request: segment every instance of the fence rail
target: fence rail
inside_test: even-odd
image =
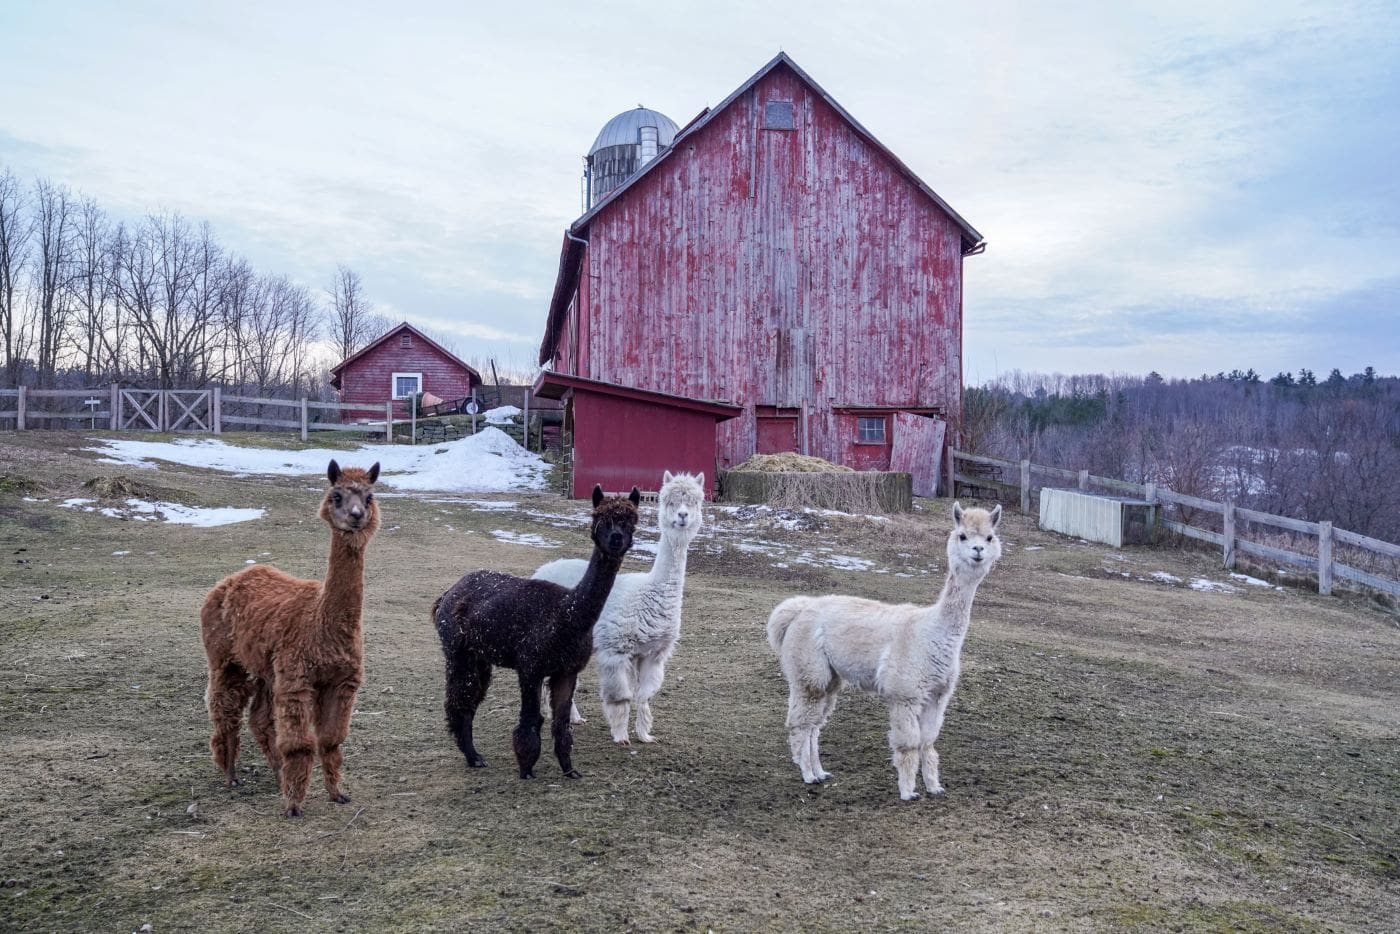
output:
[[[1331,522],[1302,520],[1267,513],[1176,492],[1150,483],[1141,484],[1031,463],[1027,460],[1013,461],[953,450],[947,462],[947,486],[955,495],[958,485],[1019,493],[1021,511],[1029,514],[1033,494],[1045,485],[1033,485],[1033,474],[1076,481],[1079,489],[1089,491],[1096,487],[1135,495],[1149,502],[1220,516],[1221,532],[1191,523],[1194,516],[1182,512],[1180,520],[1158,515],[1157,527],[1222,548],[1224,566],[1233,570],[1237,552],[1276,562],[1304,567],[1317,573],[1319,594],[1330,595],[1334,578],[1341,578],[1400,597],[1400,581],[1343,563],[1334,554],[1336,543],[1383,559],[1400,560],[1400,545],[1342,529],[1335,529]],[[1238,522],[1278,528],[1317,540],[1317,554],[1299,553],[1239,536]],[[960,471],[959,464],[996,470],[996,477],[983,470]]]

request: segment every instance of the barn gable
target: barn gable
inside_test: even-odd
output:
[[[393,396],[397,396],[396,383],[401,376],[404,381],[416,380],[420,391],[430,392],[444,399],[458,399],[473,395],[473,390],[483,382],[477,371],[407,322],[403,322],[343,361],[332,369],[331,385],[340,391],[341,402],[382,404]]]

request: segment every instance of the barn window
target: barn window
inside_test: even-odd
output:
[[[883,415],[876,417],[858,417],[858,428],[857,443],[868,444],[884,444],[886,440],[886,419]]]
[[[396,372],[392,374],[391,388],[392,398],[404,398],[416,395],[422,390],[422,373],[417,373]]]
[[[766,102],[764,116],[764,128],[771,130],[795,130],[794,104],[790,101],[779,101],[775,100]]]
[[[408,333],[402,333],[400,340],[400,346],[403,348],[408,348],[412,346],[412,336]]]

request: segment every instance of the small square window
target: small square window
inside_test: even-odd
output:
[[[407,333],[401,335],[400,342],[401,348],[408,348],[412,346],[412,336]]]
[[[421,390],[422,374],[414,374],[394,373],[392,384],[394,398],[406,398],[418,394]]]
[[[886,419],[882,417],[859,417],[857,443],[884,444],[886,440]]]
[[[764,122],[764,128],[772,130],[795,130],[795,118],[793,101],[769,101],[765,103]]]

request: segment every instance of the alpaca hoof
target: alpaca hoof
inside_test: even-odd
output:
[[[927,793],[931,796],[939,796],[945,794],[946,788],[942,784],[928,789]]]
[[[828,778],[832,776],[826,775],[817,775],[809,778],[804,776],[804,783],[811,785],[815,785],[823,783]]]
[[[298,818],[303,816],[303,811],[301,807],[293,805],[284,809],[282,816],[288,818]]]
[[[834,774],[826,771],[819,772],[819,781],[824,782],[831,779],[835,777]]]
[[[576,769],[570,769],[563,773],[565,777],[572,779],[581,779],[584,775]]]
[[[481,756],[477,755],[477,756],[467,758],[467,763],[470,768],[482,768],[487,767],[487,761]]]
[[[647,744],[652,744],[657,743],[657,739],[652,735],[643,735],[639,734],[637,739],[641,742]]]
[[[351,802],[351,797],[342,792],[331,795],[330,798],[331,802],[338,804],[346,804]]]
[[[237,778],[230,778],[226,780],[226,787],[231,788],[240,787],[244,784],[242,780]]]
[[[920,800],[922,796],[917,792],[911,792],[907,795],[901,795],[902,800],[910,802]]]
[[[629,738],[625,737],[619,739],[619,738],[614,737],[615,744],[622,747],[630,747],[631,743]]]
[[[535,778],[533,771],[522,770],[520,773],[520,778],[523,780],[530,780]]]

